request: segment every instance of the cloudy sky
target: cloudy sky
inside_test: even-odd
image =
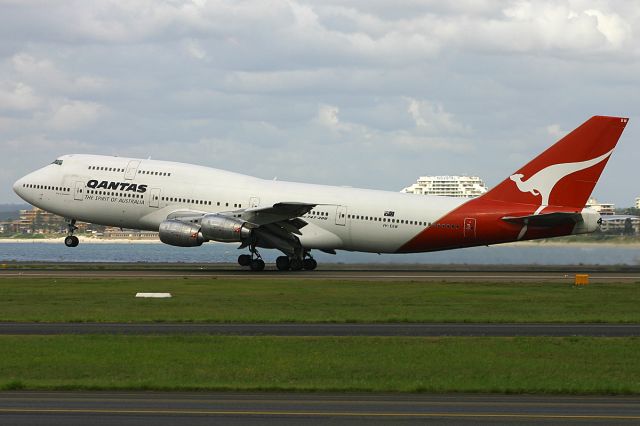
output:
[[[640,193],[638,170],[640,151],[640,5],[629,1],[496,1],[486,0],[332,1],[218,1],[52,1],[0,0],[0,192],[0,202],[19,202],[10,187],[16,179],[66,153],[95,153],[193,162],[266,178],[398,190],[427,174],[476,174],[493,186],[573,128],[594,114],[628,116],[631,120],[594,193],[599,200],[629,207]]]

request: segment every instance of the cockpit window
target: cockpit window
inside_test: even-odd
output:
[[[52,163],[52,164],[61,165],[63,164],[63,160],[57,159],[53,162]]]

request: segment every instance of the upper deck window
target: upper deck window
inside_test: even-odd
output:
[[[57,159],[55,161],[50,164],[62,165],[63,164],[63,160]]]

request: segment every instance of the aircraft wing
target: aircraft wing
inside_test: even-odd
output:
[[[294,202],[279,202],[271,206],[246,209],[242,212],[241,217],[245,220],[260,226],[289,220],[303,216],[314,208],[317,204]]]
[[[251,228],[254,236],[264,246],[276,248],[291,256],[301,251],[301,245],[296,235],[301,235],[300,229],[307,225],[306,221],[299,218],[314,208],[317,204],[297,202],[280,202],[269,206],[221,212],[215,214],[232,218],[238,218],[246,222],[245,226]],[[198,223],[207,212],[192,210],[179,210],[171,213],[167,218],[184,222]],[[239,248],[244,248],[252,241],[244,241]]]
[[[302,249],[299,240],[296,235],[301,235],[300,229],[307,225],[307,222],[299,218],[314,208],[317,204],[294,202],[279,202],[270,206],[251,208],[245,210],[241,212],[239,217],[257,227],[253,230],[253,234],[257,240],[261,242],[263,246],[269,246],[280,250],[290,256],[301,253]],[[239,248],[243,248],[249,243],[244,241]]]
[[[303,220],[298,218],[304,215],[313,209],[317,204],[294,202],[280,202],[270,206],[220,212],[216,214],[232,217],[238,217],[249,223],[257,227],[282,222],[293,222],[297,224],[297,230],[307,223]],[[168,215],[166,219],[171,219],[183,221],[194,221],[209,212],[197,210],[177,210]]]

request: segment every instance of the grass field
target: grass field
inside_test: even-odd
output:
[[[46,278],[17,277],[0,279],[0,321],[79,322],[382,322],[640,322],[640,286],[636,283],[591,284],[584,288],[573,288],[569,283],[473,283],[383,282],[312,280],[198,279]],[[135,292],[172,292],[173,299],[135,299]]]
[[[640,338],[393,338],[349,337],[339,338],[192,336],[95,336],[0,336],[0,389],[52,389],[275,390],[444,392],[559,393],[640,394],[640,363],[634,361],[640,351]]]
[[[481,338],[333,337],[205,336],[201,335],[143,336],[104,335],[18,336],[0,336],[0,389],[296,390],[333,391],[462,392],[620,394],[640,394],[640,338]],[[488,283],[368,282],[362,281],[177,278],[46,278],[20,277],[0,279],[0,321],[200,322],[640,322],[640,283],[591,284],[583,288],[573,288],[569,283]],[[135,292],[168,292],[173,293],[173,299],[135,299]]]

